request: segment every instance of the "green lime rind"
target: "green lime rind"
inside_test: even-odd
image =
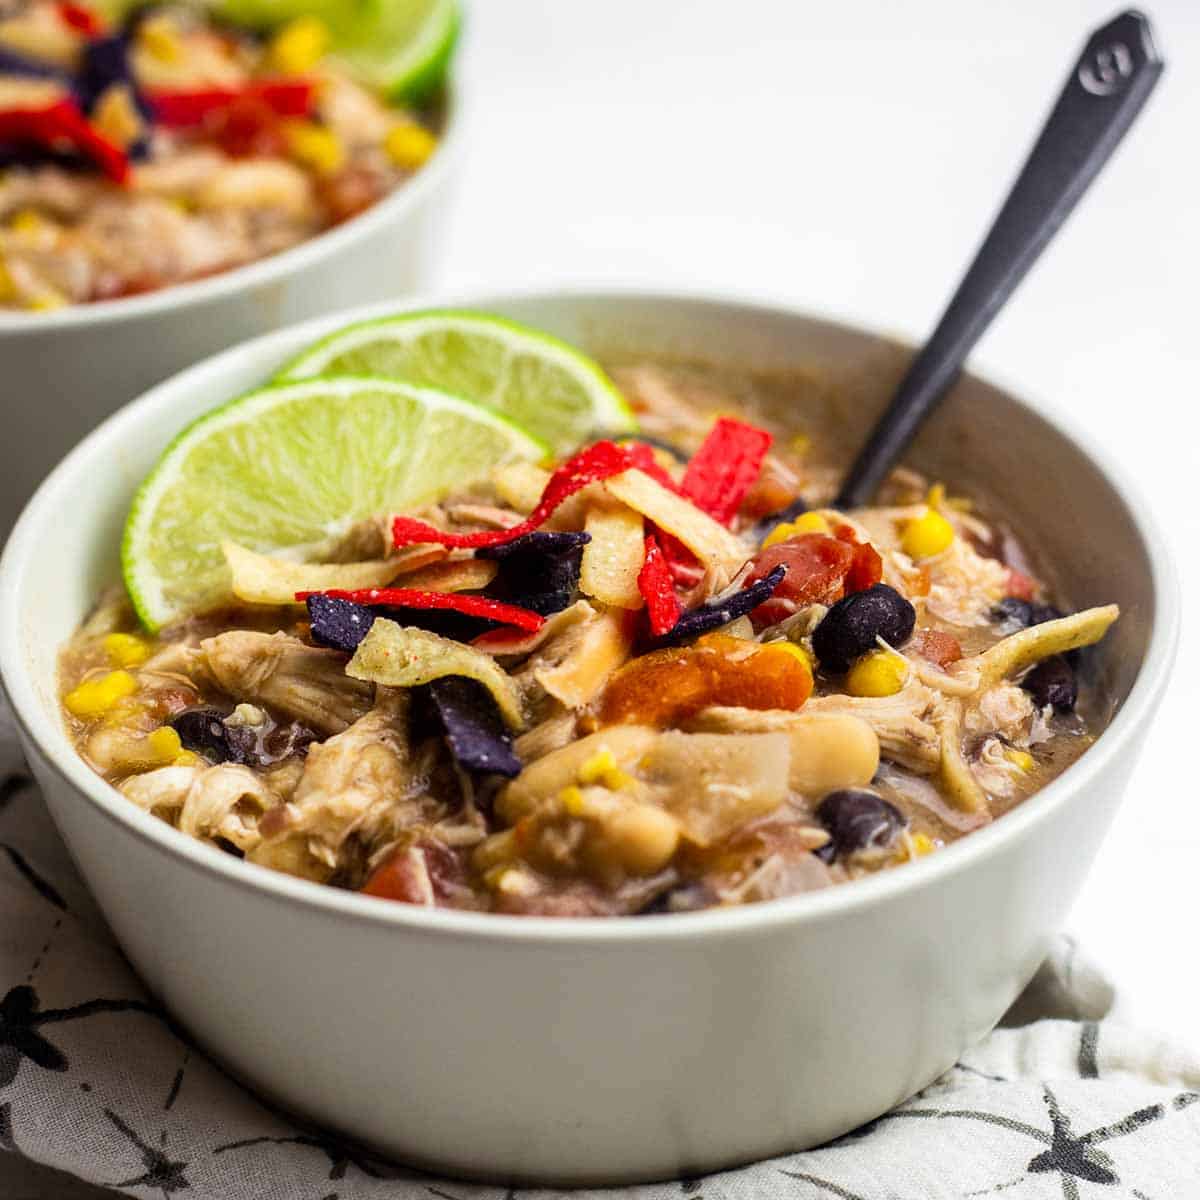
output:
[[[356,79],[377,89],[393,101],[419,105],[436,93],[445,82],[461,33],[463,17],[459,0],[433,0],[433,7],[415,37],[405,41],[403,34],[392,30],[396,16],[380,18],[376,23],[361,23],[344,36],[335,36],[332,53]]]
[[[398,102],[421,103],[443,84],[460,34],[462,17],[460,0],[215,0],[209,5],[215,13],[239,25],[257,29],[271,29],[299,16],[316,16],[325,22],[331,33],[331,53],[356,79]]]
[[[210,609],[229,599],[229,578],[220,545],[231,540],[257,551],[301,558],[327,544],[364,517],[417,509],[515,459],[546,459],[549,447],[499,412],[434,389],[368,376],[336,376],[272,384],[239,397],[196,419],[172,441],[136,494],[125,526],[121,555],[125,584],[140,620],[154,631],[188,614]]]
[[[465,310],[446,309],[407,313],[356,323],[326,337],[285,365],[277,379],[306,378],[325,373],[368,373],[439,388],[500,411],[551,446],[556,455],[565,455],[598,432],[613,434],[636,431],[636,419],[624,398],[598,364],[558,338],[501,317]]]

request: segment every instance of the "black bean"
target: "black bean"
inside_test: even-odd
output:
[[[885,847],[895,840],[906,824],[903,814],[892,804],[875,793],[864,789],[846,789],[830,793],[823,798],[816,810],[816,817],[830,833],[831,842],[814,852],[827,862],[840,855],[847,855],[861,850]]]
[[[1060,712],[1074,711],[1077,699],[1078,688],[1074,669],[1064,656],[1056,655],[1044,660],[1032,669],[1022,681],[1020,687],[1029,692],[1039,709],[1048,705]]]
[[[915,623],[915,610],[908,601],[890,586],[880,583],[843,598],[831,607],[814,632],[812,640],[813,649],[822,667],[831,672],[840,673],[846,671],[857,658],[876,647],[879,637],[893,647],[900,647],[911,636]]]
[[[224,723],[225,713],[214,707],[205,706],[186,709],[175,715],[170,723],[177,733],[184,748],[198,753],[219,763],[242,760],[238,751],[231,743],[228,730]]]
[[[994,606],[991,611],[992,619],[1005,625],[1014,631],[1061,618],[1064,614],[1056,606],[1036,603],[1014,597],[1007,597]]]

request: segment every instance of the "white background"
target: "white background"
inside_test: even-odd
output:
[[[460,70],[467,101],[468,151],[442,276],[445,287],[611,282],[682,285],[776,298],[864,321],[917,340],[928,331],[1006,189],[1086,33],[1114,12],[1106,0],[879,0],[838,3],[790,0],[475,0]],[[1194,287],[1200,271],[1200,6],[1188,0],[1155,0],[1153,12],[1168,73],[1127,143],[981,345],[975,364],[1084,419],[1138,477],[1177,554],[1187,610],[1200,590],[1197,417],[1200,322]],[[1121,815],[1072,918],[1072,928],[1119,980],[1133,1018],[1194,1042],[1200,959],[1195,936],[1200,847],[1200,789],[1197,784],[1200,641],[1186,627],[1179,668]],[[0,1193],[10,1200],[78,1194],[60,1179],[7,1179],[0,1166]]]

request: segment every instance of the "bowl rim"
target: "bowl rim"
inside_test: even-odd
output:
[[[200,279],[170,284],[139,295],[71,305],[49,312],[0,312],[0,340],[30,334],[54,333],[86,327],[102,326],[188,310],[228,299],[236,293],[264,288],[336,256],[359,240],[369,240],[375,233],[418,208],[457,161],[463,137],[463,101],[452,78],[445,84],[443,128],[434,154],[414,175],[361,213],[281,251]]]
[[[885,903],[899,893],[930,887],[988,857],[1041,824],[1075,792],[1086,790],[1126,748],[1165,691],[1179,636],[1181,605],[1176,571],[1167,543],[1135,481],[1089,434],[1056,408],[1044,408],[991,373],[970,375],[1045,422],[1086,456],[1124,504],[1148,558],[1153,589],[1151,638],[1129,694],[1093,747],[1051,783],[989,825],[900,870],[881,872],[851,884],[740,907],[633,920],[604,917],[538,917],[420,908],[317,884],[219,853],[136,807],[86,766],[60,725],[44,712],[25,661],[18,600],[22,576],[50,512],[60,509],[60,493],[84,465],[100,460],[106,443],[128,437],[145,415],[170,405],[175,391],[209,375],[215,377],[237,360],[267,359],[300,335],[314,339],[334,327],[390,313],[437,307],[487,308],[509,303],[576,304],[599,301],[692,306],[766,320],[789,318],[828,324],[862,337],[886,337],[863,325],[768,298],[676,288],[658,290],[601,285],[594,287],[544,287],[527,289],[461,289],[448,296],[418,296],[314,318],[238,344],[171,377],[117,411],[90,434],[47,477],[23,510],[0,559],[0,679],[19,727],[58,778],[93,804],[106,819],[189,870],[204,872],[266,900],[320,911],[328,918],[393,928],[428,938],[555,945],[653,945],[767,932],[784,925],[803,925]]]

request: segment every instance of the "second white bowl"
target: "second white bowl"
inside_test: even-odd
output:
[[[414,177],[359,216],[281,253],[200,281],[170,286],[142,296],[75,306],[48,313],[0,312],[0,392],[6,424],[0,443],[0,538],[7,534],[21,508],[48,471],[81,438],[115,410],[161,380],[219,350],[294,323],[352,306],[403,296],[428,285],[442,242],[442,218],[447,208],[459,138],[458,110],[450,97],[438,152]]]

